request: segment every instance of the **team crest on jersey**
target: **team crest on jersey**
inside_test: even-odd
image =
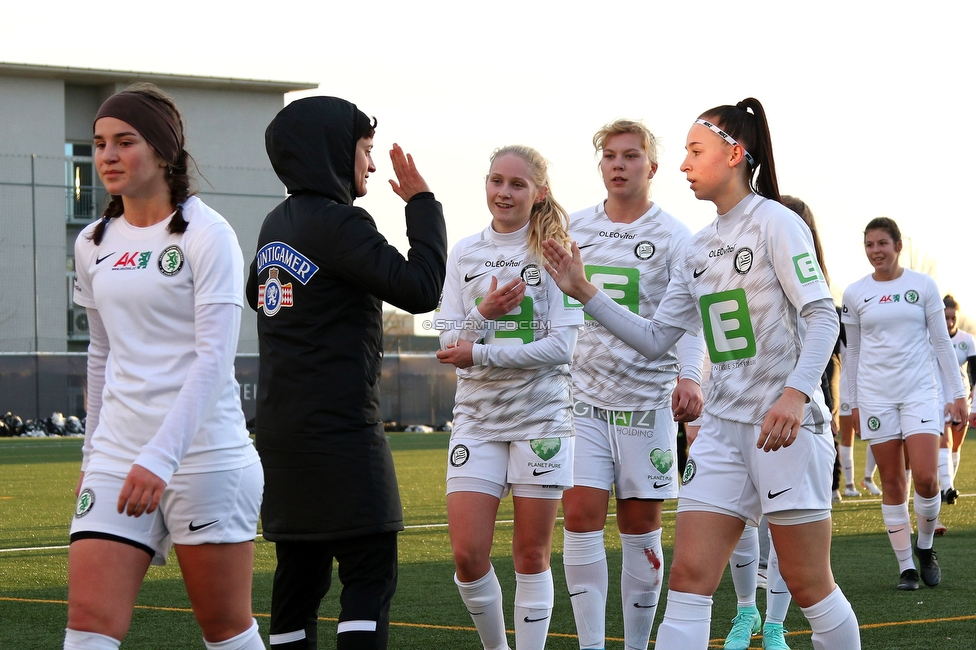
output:
[[[654,254],[656,249],[653,243],[645,240],[638,243],[634,250],[635,256],[641,260],[649,260]]]
[[[153,251],[140,252],[136,251],[134,252],[123,252],[112,268],[113,271],[120,270],[139,270],[147,268],[149,262]]]
[[[174,245],[169,246],[162,251],[157,260],[157,266],[159,271],[164,275],[168,277],[174,276],[180,272],[184,266],[185,258],[184,254],[178,245]]]
[[[530,446],[532,450],[538,457],[544,461],[548,461],[558,453],[561,447],[561,438],[544,438],[530,441]]]
[[[842,403],[841,406],[841,411],[850,411],[851,409],[849,404],[847,403]]]
[[[964,351],[968,349],[968,346],[966,342],[962,342],[959,344],[959,348]]]
[[[681,482],[682,485],[687,485],[693,479],[696,474],[697,468],[695,463],[693,459],[688,459],[685,466],[684,472],[682,473]]]
[[[464,445],[458,444],[451,450],[450,457],[450,462],[453,467],[459,467],[465,464],[469,458],[469,449]]]
[[[917,303],[919,299],[919,293],[914,290],[908,290],[905,294],[905,299],[907,303],[913,304]]]
[[[542,282],[542,274],[538,265],[529,263],[525,266],[521,273],[521,277],[527,286],[533,286],[531,287],[539,286]]]
[[[746,246],[735,251],[733,265],[736,272],[742,275],[746,274],[751,270],[753,263],[753,251]]]
[[[91,489],[86,488],[79,494],[76,506],[75,517],[80,518],[89,513],[94,505],[95,501],[95,494]]]
[[[286,271],[303,285],[307,284],[319,268],[307,257],[291,246],[282,242],[270,242],[259,249],[256,255],[256,267],[259,274],[269,267],[276,267]]]
[[[667,472],[672,468],[674,460],[674,455],[671,449],[654,448],[649,455],[651,464],[663,475],[668,473]]]
[[[258,289],[258,307],[264,311],[265,315],[270,317],[275,315],[283,307],[289,307],[293,306],[293,294],[292,283],[283,284],[278,277],[279,273],[279,269],[275,268],[271,268],[269,272],[269,277],[265,284],[260,285]]]
[[[868,418],[867,423],[869,430],[873,432],[878,430],[881,425],[880,419],[876,416],[872,416]]]

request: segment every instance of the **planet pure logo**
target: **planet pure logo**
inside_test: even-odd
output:
[[[530,447],[537,456],[544,461],[548,461],[554,457],[559,451],[561,447],[561,438],[547,438],[543,439],[530,440]]]
[[[663,475],[669,471],[673,465],[674,459],[672,450],[668,449],[654,448],[649,455],[651,464]]]

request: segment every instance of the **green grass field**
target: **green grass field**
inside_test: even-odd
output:
[[[832,557],[835,575],[859,615],[864,649],[976,649],[976,459],[964,450],[962,470],[955,484],[963,495],[955,505],[944,507],[941,519],[950,528],[947,536],[935,540],[944,578],[939,588],[907,592],[895,591],[898,569],[882,525],[878,498],[847,499],[834,509]],[[60,649],[66,617],[67,534],[80,460],[80,440],[53,439],[1,439],[0,444],[0,649]],[[446,524],[444,481],[447,434],[392,434],[407,529],[400,537],[400,582],[392,611],[391,648],[476,649],[481,647],[452,581],[453,570]],[[204,647],[184,593],[175,558],[166,567],[150,569],[124,648],[175,649]],[[556,525],[553,560],[556,597],[548,647],[557,650],[578,649],[561,563],[562,523]],[[512,501],[503,502],[496,531],[494,562],[503,587],[510,628],[515,576],[510,557]],[[254,611],[266,639],[274,560],[273,545],[258,538],[254,582]],[[620,559],[619,542],[611,519],[608,534],[611,593],[608,611],[608,649],[622,649],[619,596],[615,596]],[[714,599],[711,646],[720,649],[730,620],[735,613],[735,597],[728,577]],[[319,648],[334,648],[338,600],[336,587],[322,604]],[[794,650],[812,648],[808,625],[794,604],[787,619],[788,641]],[[673,511],[665,513],[664,542],[668,558],[673,540]],[[857,443],[855,468],[863,468],[863,444]],[[764,593],[759,594],[759,608],[764,609]]]

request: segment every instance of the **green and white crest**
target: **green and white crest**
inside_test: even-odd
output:
[[[90,512],[95,502],[95,497],[94,492],[90,489],[86,487],[79,495],[76,505],[75,517],[79,518],[84,516]]]
[[[870,431],[876,431],[880,428],[881,424],[879,418],[875,416],[868,417],[867,424]]]
[[[683,473],[681,479],[681,485],[687,485],[694,478],[697,469],[694,460],[688,459]]]
[[[907,303],[913,304],[917,303],[919,299],[919,295],[917,291],[913,290],[908,290],[905,294],[905,299]]]

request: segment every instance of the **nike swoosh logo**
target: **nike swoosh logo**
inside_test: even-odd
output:
[[[875,298],[877,297],[875,296],[872,297],[864,299],[864,303],[868,303],[869,302]]]
[[[921,419],[921,423],[928,423],[933,421],[933,419]]]
[[[484,615],[485,615],[485,612],[471,612],[469,609],[468,611],[471,616]]]
[[[655,605],[642,605],[638,603],[634,603],[634,607],[637,608],[653,608],[657,606]]]
[[[570,598],[583,594],[588,593],[588,590],[584,590],[582,591],[577,592],[573,593],[570,593],[569,596]]]
[[[700,270],[699,271],[696,267],[693,273],[693,278],[697,278],[701,275],[706,271],[708,267],[706,267]]]
[[[903,528],[894,530],[888,529],[887,533],[888,532],[890,534],[894,534],[902,531],[903,529],[904,531],[904,526]]]
[[[748,562],[744,564],[742,564],[736,563],[736,568],[743,568],[752,564],[756,561],[755,559],[753,560]]]
[[[578,245],[578,249],[581,250],[597,245],[598,242],[594,242],[596,243],[592,243],[583,245]]]
[[[101,257],[96,257],[95,265],[96,264],[97,265],[115,254],[115,252],[113,252]]]
[[[663,483],[654,482],[653,484],[653,488],[655,489],[659,489],[668,485],[672,482],[670,480]]]
[[[772,491],[768,491],[767,494],[767,498],[772,499],[773,499],[779,496],[792,489],[792,487],[790,487],[783,490],[773,493]]]
[[[929,524],[930,523],[937,520],[936,519],[936,518],[926,518],[926,520]]]
[[[488,271],[487,271],[474,275],[470,275],[466,274],[464,278],[465,282],[469,282],[474,279],[478,277],[480,277],[488,273]]]
[[[533,471],[533,476],[539,476],[547,474],[552,472],[556,470],[554,469],[545,470],[541,471],[535,468]]]
[[[199,525],[194,525],[192,521],[190,522],[189,527],[189,532],[194,532],[210,526],[218,522],[219,520],[215,520]]]
[[[788,594],[789,592],[788,590],[780,591],[770,590],[770,593],[778,595],[779,594]]]
[[[534,619],[530,619],[528,616],[524,617],[524,622],[529,623],[538,622],[543,621],[549,618],[548,614],[547,616],[540,618]]]

